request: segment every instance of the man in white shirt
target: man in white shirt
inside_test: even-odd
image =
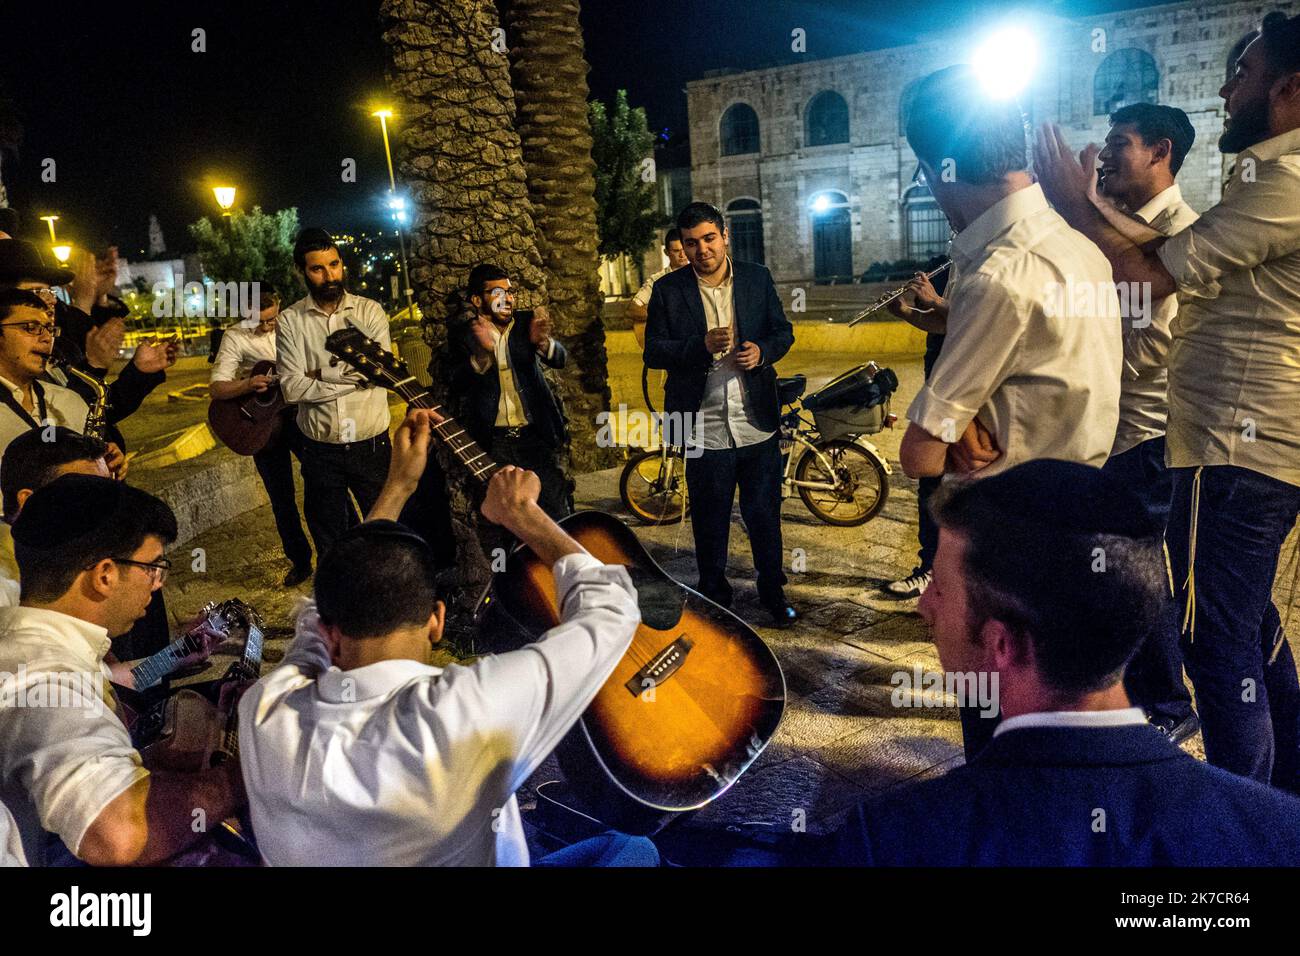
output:
[[[15,437],[29,430],[48,424],[68,426],[79,432],[83,429],[89,408],[74,391],[38,379],[44,372],[54,345],[56,325],[40,297],[27,290],[3,289],[0,293],[0,434],[0,455]]]
[[[332,541],[358,521],[352,496],[364,513],[369,510],[384,483],[391,453],[389,434],[390,416],[386,390],[368,387],[362,378],[325,350],[324,343],[330,333],[352,325],[386,349],[392,348],[388,319],[380,303],[346,292],[343,264],[334,240],[325,229],[309,228],[299,234],[293,256],[308,288],[308,295],[279,315],[276,346],[277,368],[285,401],[298,405],[297,422],[303,437],[300,459],[304,486],[304,513],[318,556],[327,552]]]
[[[1236,62],[1235,71],[1220,91],[1228,115],[1220,151],[1239,154],[1221,201],[1182,232],[1167,238],[1142,223],[1109,221],[1089,197],[1094,146],[1076,158],[1057,129],[1045,125],[1038,138],[1034,165],[1056,208],[1103,249],[1121,281],[1148,285],[1153,301],[1177,293],[1179,304],[1169,356],[1167,462],[1175,476],[1167,539],[1181,614],[1185,663],[1193,681],[1208,760],[1224,768],[1300,792],[1300,679],[1271,593],[1282,546],[1300,513],[1300,437],[1295,410],[1300,407],[1300,19],[1273,12]]]
[[[945,293],[951,303],[942,352],[908,412],[910,423],[899,449],[903,468],[911,478],[971,470],[987,475],[1039,457],[1102,465],[1110,452],[1117,423],[1122,351],[1119,305],[1108,263],[1095,246],[1053,211],[1027,171],[1022,112],[1014,102],[988,99],[968,65],[942,69],[921,81],[906,133],[933,194],[956,232],[951,251],[957,275]]]
[[[1169,597],[1159,526],[1122,482],[1093,467],[1040,459],[978,481],[944,484],[933,501],[940,532],[933,582],[919,601],[945,673],[963,678],[958,688],[984,687],[999,699],[1003,720],[978,756],[937,779],[895,790],[863,806],[839,833],[839,863],[893,866],[1300,866],[1300,799],[1207,765],[1182,751],[1147,723],[1141,710],[1130,705],[1121,681],[1125,665],[1168,607]],[[1098,548],[1107,554],[1106,573],[1095,573],[1093,561]]]
[[[1138,290],[1126,290],[1123,331],[1124,361],[1119,410],[1119,424],[1111,454],[1103,468],[1126,484],[1141,500],[1154,521],[1163,529],[1168,519],[1173,477],[1165,465],[1165,428],[1167,417],[1167,354],[1172,339],[1171,324],[1179,308],[1176,295],[1153,303]],[[1197,214],[1182,199],[1175,177],[1195,139],[1195,130],[1184,111],[1170,106],[1141,103],[1124,107],[1111,115],[1111,126],[1100,154],[1101,201],[1108,217],[1134,217],[1164,235],[1177,234],[1197,220]],[[1144,708],[1151,722],[1176,743],[1194,734],[1199,727],[1183,677],[1182,656],[1178,646],[1178,624],[1172,612],[1167,622],[1144,643],[1125,674],[1125,688],[1132,700]]]
[[[312,552],[300,520],[293,477],[293,458],[300,453],[301,437],[296,421],[296,409],[289,405],[281,413],[278,431],[263,448],[251,456],[268,496],[284,553],[292,565],[283,582],[286,587],[296,586],[311,577]],[[262,395],[275,386],[275,378],[266,374],[252,375],[252,369],[260,362],[277,362],[276,342],[280,300],[276,292],[263,285],[256,322],[248,328],[242,323],[229,329],[223,337],[210,374],[210,394],[213,400],[228,400],[254,394]]]
[[[12,529],[22,585],[22,605],[0,610],[0,671],[16,677],[8,686],[10,704],[23,694],[24,706],[0,706],[0,797],[18,821],[28,859],[35,865],[78,860],[100,866],[161,862],[203,838],[204,830],[193,828],[197,810],[213,824],[235,813],[244,802],[237,760],[198,774],[145,770],[106,684],[112,674],[105,660],[112,636],[124,632],[143,614],[153,592],[162,586],[170,563],[162,555],[176,533],[175,519],[167,505],[150,494],[102,477],[68,473],[31,495]]]
[[[536,502],[541,485],[535,475],[509,465],[492,477],[482,509],[485,517],[504,526],[553,568],[563,622],[527,648],[480,659],[471,666],[430,667],[430,649],[441,637],[445,609],[432,582],[436,564],[427,543],[392,520],[417,485],[427,457],[431,413],[416,411],[398,429],[392,475],[368,521],[347,533],[321,561],[315,579],[315,601],[299,617],[296,637],[282,664],[251,689],[240,702],[240,749],[259,848],[272,865],[528,865],[529,856],[514,793],[575,723],[625,652],[640,620],[635,591],[625,568],[600,564],[550,519]],[[622,837],[624,850],[642,850]]]
[[[668,261],[667,265],[647,278],[633,298],[628,310],[628,315],[634,324],[646,322],[648,315],[648,307],[655,283],[664,276],[688,265],[689,261],[683,247],[680,230],[674,226],[666,232],[663,245],[663,253]]]

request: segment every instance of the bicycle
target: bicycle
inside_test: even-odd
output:
[[[869,363],[844,373],[810,399],[854,387],[856,377],[871,381],[883,370],[895,384],[888,386],[884,401],[868,407],[819,407],[812,413],[822,421],[809,423],[797,406],[807,384],[804,375],[778,379],[778,395],[784,410],[780,419],[780,442],[785,461],[782,482],[782,501],[796,492],[812,514],[825,523],[844,527],[863,525],[879,513],[888,499],[890,466],[884,457],[863,435],[893,424],[894,417],[888,411],[888,394],[897,385],[893,373]],[[662,442],[659,447],[632,456],[620,476],[620,494],[626,508],[644,524],[661,525],[683,520],[690,513],[685,477],[685,457],[681,447]]]

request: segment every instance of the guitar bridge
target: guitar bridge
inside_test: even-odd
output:
[[[626,689],[635,697],[666,682],[680,668],[693,645],[691,641],[683,634],[669,644],[654,656],[650,662],[625,683]]]

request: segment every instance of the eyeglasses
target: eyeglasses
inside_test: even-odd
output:
[[[26,334],[33,337],[39,337],[46,334],[52,339],[58,338],[60,334],[60,328],[55,323],[43,323],[35,321],[0,323],[0,328],[19,328]]]
[[[152,562],[142,562],[130,559],[113,557],[109,558],[116,563],[134,566],[146,569],[152,579],[154,588],[162,586],[165,582],[172,565],[170,560],[162,558]]]

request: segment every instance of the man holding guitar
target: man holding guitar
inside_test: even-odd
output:
[[[428,458],[431,428],[441,417],[429,410],[413,410],[397,432],[388,482],[364,524],[346,533],[322,559],[315,578],[315,602],[299,616],[295,640],[280,667],[249,690],[240,703],[240,748],[259,847],[269,863],[283,865],[528,865],[529,855],[514,793],[575,724],[629,646],[640,619],[635,590],[625,568],[600,563],[548,516],[537,503],[541,485],[536,474],[506,465],[490,481],[482,513],[514,534],[553,571],[563,620],[533,646],[481,659],[469,667],[431,667],[429,654],[442,635],[445,609],[432,580],[437,565],[428,544],[393,520],[416,488]],[[564,864],[655,865],[658,855],[645,840],[610,834],[560,852]]]
[[[128,630],[166,578],[165,547],[176,537],[175,517],[165,503],[150,494],[103,477],[69,473],[31,495],[12,531],[22,585],[21,606],[0,609],[0,670],[19,676],[13,687],[30,706],[0,706],[0,797],[18,820],[28,858],[35,865],[81,861],[95,866],[161,863],[202,839],[246,802],[237,760],[206,771],[187,773],[146,770],[117,711],[118,704],[105,685],[110,673],[105,661],[111,636]],[[32,690],[46,689],[45,706],[31,706]],[[58,686],[57,706],[47,694]]]
[[[228,402],[252,395],[259,404],[278,404],[279,386],[275,374],[277,326],[280,309],[279,295],[263,283],[256,324],[249,328],[245,322],[226,331],[211,371],[210,394],[214,402]],[[293,473],[293,458],[300,456],[301,434],[295,420],[296,406],[283,406],[268,423],[269,437],[260,449],[252,454],[254,463],[269,498],[285,556],[292,564],[282,583],[288,588],[310,579],[312,571],[312,550],[303,529],[297,505]]]

